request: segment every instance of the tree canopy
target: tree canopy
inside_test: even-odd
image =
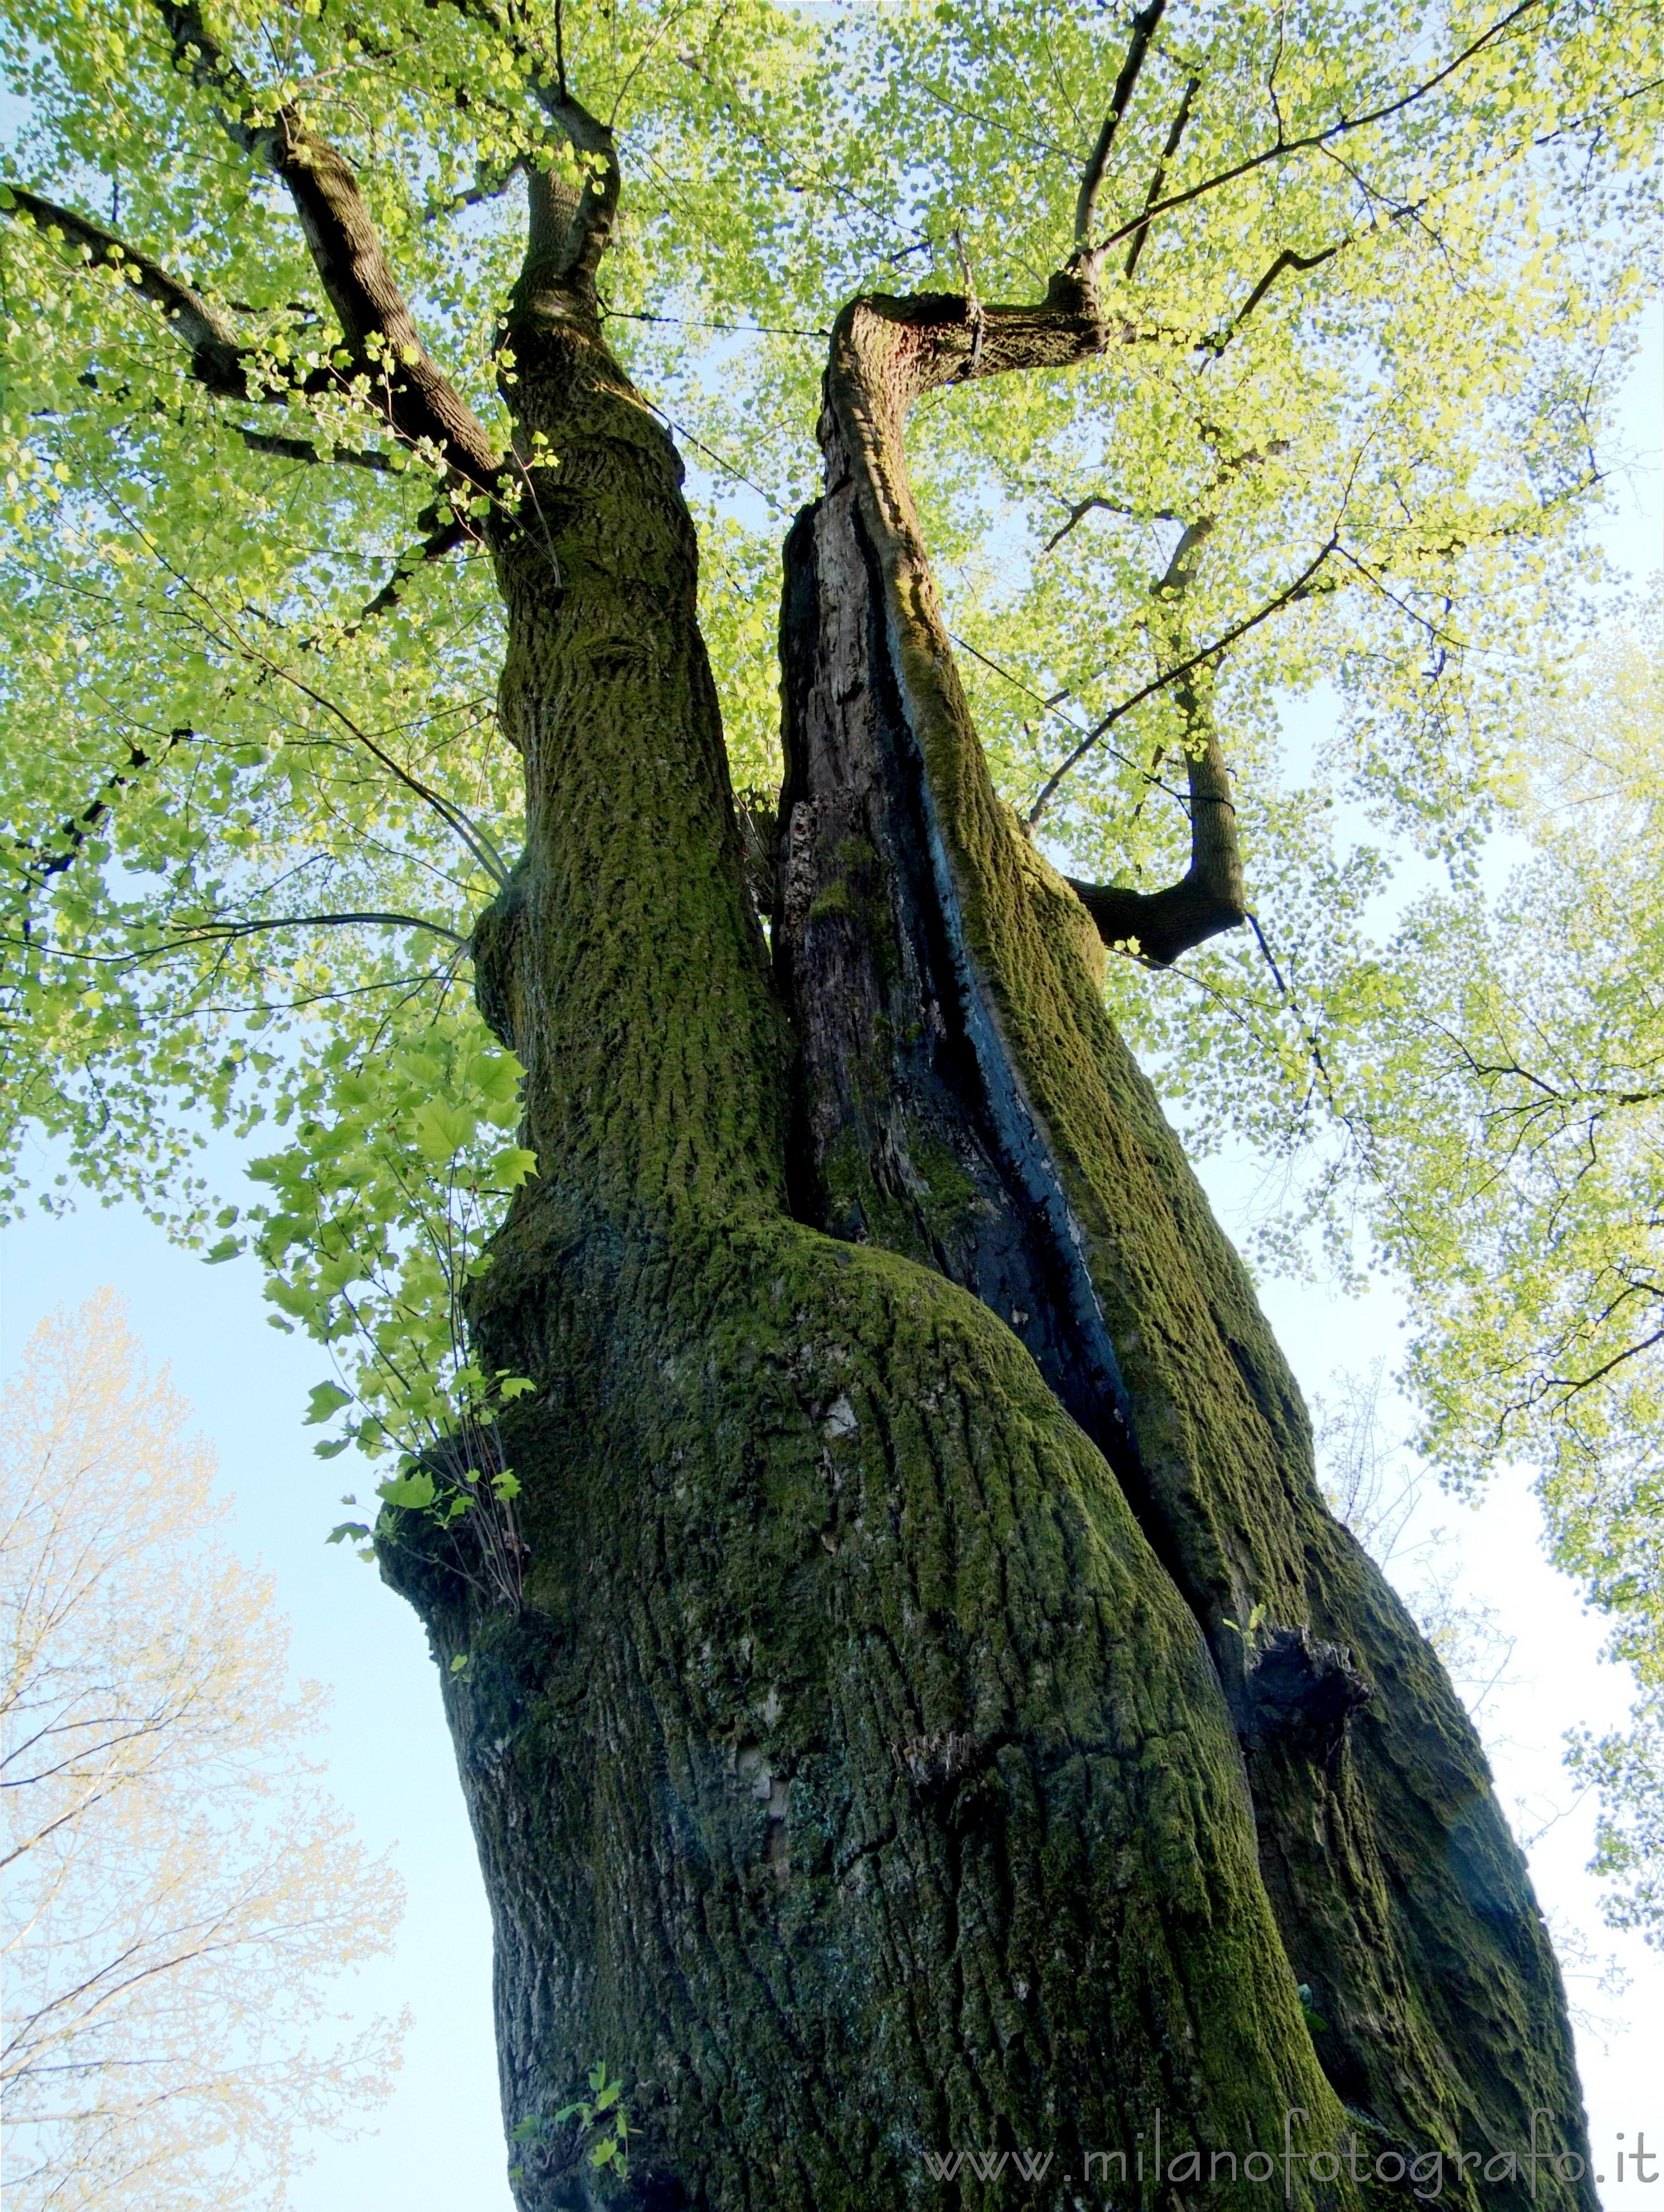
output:
[[[1104,343],[1070,374],[944,383],[916,409],[908,456],[963,674],[999,793],[1115,930],[1116,896],[1183,880],[1206,809],[1230,810],[1239,928],[1213,943],[1122,930],[1109,1002],[1200,1142],[1245,1137],[1309,1168],[1308,1214],[1344,1244],[1359,1218],[1421,1302],[1417,1376],[1436,1449],[1471,1475],[1506,1449],[1540,1455],[1563,1555],[1618,1616],[1620,1647],[1656,1688],[1654,989],[1648,706],[1637,662],[1609,672],[1605,719],[1563,723],[1565,676],[1596,612],[1588,534],[1638,311],[1657,275],[1658,11],[1645,0],[1154,5],[1131,19],[1104,7],[393,4],[381,8],[24,0],[4,35],[20,105],[3,198],[6,1022],[11,1155],[26,1174],[31,1128],[57,1139],[67,1182],[131,1194],[210,1259],[258,1253],[278,1326],[308,1328],[337,1359],[313,1408],[375,1456],[420,1449],[502,1385],[472,1364],[460,1306],[507,1196],[532,1172],[508,1056],[471,1004],[471,933],[524,837],[520,769],[497,721],[505,625],[485,542],[506,519],[537,541],[541,454],[511,445],[512,345],[528,191],[594,200],[611,188],[567,95],[614,131],[623,185],[602,283],[606,339],[688,461],[701,534],[700,613],[765,881],[779,780],[776,544],[811,491],[828,326],[856,292],[962,296],[975,365],[993,301],[1035,297],[1063,264],[1091,267]],[[1478,861],[1499,818],[1537,841],[1518,884],[1488,904]],[[1442,884],[1403,912],[1405,870]]]

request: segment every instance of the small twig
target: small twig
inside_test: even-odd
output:
[[[827,327],[805,328],[792,326],[774,326],[674,316],[643,311],[622,310],[602,303],[603,319],[635,319],[650,323],[707,329],[738,334],[780,335],[827,340],[832,334]]]

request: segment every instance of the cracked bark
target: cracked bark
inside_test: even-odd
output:
[[[750,900],[713,691],[694,619],[695,545],[673,448],[604,348],[586,283],[544,276],[523,290],[513,331],[523,434],[544,430],[561,465],[533,471],[537,523],[497,545],[510,630],[502,717],[526,759],[528,849],[475,940],[483,1006],[526,1061],[529,1130],[543,1172],[513,1209],[475,1311],[483,1357],[538,1382],[504,1422],[531,1547],[523,1610],[484,1612],[441,1563],[386,1553],[445,1656],[472,1655],[445,1692],[495,1914],[502,2086],[511,2126],[551,2113],[601,2054],[631,2080],[641,2203],[834,2209],[940,2202],[925,2160],[963,2143],[1054,2148],[1060,2163],[1163,2122],[1196,2142],[1271,2141],[1291,2105],[1329,2144],[1345,2122],[1316,2064],[1258,1872],[1242,1759],[1203,1640],[1100,1454],[1005,1324],[934,1265],[826,1237],[793,1214],[786,1103],[791,1055]],[[585,2202],[588,2181],[532,2146],[516,2187],[527,2212]]]

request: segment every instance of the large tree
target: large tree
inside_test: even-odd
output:
[[[1325,830],[1327,790],[1272,773],[1280,702],[1328,678],[1346,795],[1458,860],[1484,824],[1496,714],[1552,653],[1642,236],[1630,176],[1656,103],[1654,11],[1625,3],[1095,9],[440,5],[41,4],[20,9],[14,61],[27,97],[6,226],[18,645],[9,678],[18,1095],[82,1168],[200,1235],[216,1200],[186,1164],[201,1120],[295,1122],[252,1226],[278,1307],[346,1356],[314,1407],[369,1447],[404,1446],[373,1541],[431,1632],[495,1923],[501,2079],[527,2212],[584,2202],[596,2184],[556,2116],[598,2057],[629,2081],[638,2200],[738,2208],[980,2202],[1009,2185],[955,2153],[1051,2154],[1036,2194],[1075,2202],[1090,2153],[1149,2154],[1122,2193],[1178,2193],[1292,2136],[1300,2201],[1361,2201],[1418,2155],[1479,2151],[1446,2193],[1593,2201],[1558,1974],[1476,1739],[1433,1653],[1316,1491],[1301,1397],[1105,998],[1238,929],[1288,1002],[1301,937],[1345,939],[1376,875]],[[788,506],[817,407],[821,486],[785,535],[775,804],[757,501]],[[677,438],[722,481],[702,578]],[[1251,917],[1243,871],[1301,887]]]

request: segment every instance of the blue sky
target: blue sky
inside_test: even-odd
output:
[[[394,1954],[350,1987],[349,2001],[367,2013],[410,2006],[414,2022],[397,2092],[355,2142],[325,2144],[294,2190],[295,2212],[396,2203],[402,2212],[511,2212],[498,2118],[489,2008],[490,1930],[431,1663],[416,1620],[346,1548],[325,1546],[349,1461],[321,1464],[301,1424],[307,1391],[325,1373],[318,1349],[268,1328],[254,1268],[246,1261],[211,1268],[177,1251],[131,1206],[86,1205],[66,1218],[32,1216],[6,1233],[3,1332],[8,1365],[39,1317],[112,1284],[153,1360],[167,1362],[219,1455],[222,1481],[235,1500],[231,1540],[271,1571],[292,1628],[295,1672],[331,1685],[335,1705],[324,1756],[331,1785],[372,1850],[392,1850],[410,1899]],[[1465,1595],[1493,1607],[1515,1644],[1510,1678],[1488,1701],[1482,1722],[1503,1796],[1526,1836],[1549,1823],[1532,1852],[1541,1899],[1553,1923],[1618,1955],[1634,1978],[1625,1993],[1602,1996],[1582,1976],[1570,1978],[1574,2002],[1607,2021],[1579,2035],[1596,2150],[1608,2212],[1664,2212],[1664,2184],[1618,2187],[1609,2153],[1644,2129],[1649,2143],[1664,2145],[1664,2099],[1656,2054],[1664,2045],[1664,1957],[1600,1929],[1594,1886],[1582,1869],[1590,1849],[1591,1808],[1575,1806],[1558,1759],[1566,1727],[1617,1723],[1626,1711],[1625,1679],[1599,1661],[1602,1629],[1541,1559],[1537,1509],[1523,1480],[1503,1479],[1476,1512],[1442,1499],[1430,1513],[1458,1539]],[[1388,1287],[1349,1301],[1326,1286],[1265,1284],[1265,1304],[1307,1393],[1322,1395],[1334,1370],[1398,1361],[1400,1310]],[[1630,386],[1627,443],[1638,465],[1614,489],[1605,540],[1618,563],[1639,579],[1664,560],[1660,501],[1661,321],[1657,315]],[[1254,1197],[1251,1166],[1211,1163],[1205,1178],[1227,1225],[1240,1221]]]

